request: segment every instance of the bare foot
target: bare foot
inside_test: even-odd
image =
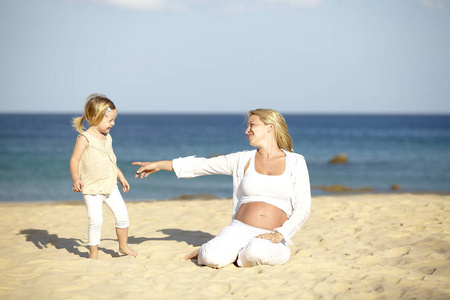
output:
[[[126,255],[130,255],[136,257],[138,254],[138,252],[131,249],[130,247],[126,246],[124,247],[119,247],[119,253]]]
[[[89,246],[90,252],[89,260],[90,259],[98,259],[98,246]]]
[[[184,257],[185,260],[194,259],[198,259],[199,251],[201,249],[196,249],[196,250],[188,254]]]

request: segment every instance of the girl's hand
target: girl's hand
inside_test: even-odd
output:
[[[161,170],[158,165],[158,162],[133,162],[132,165],[136,165],[141,166],[136,172],[135,178],[137,178],[140,176],[141,178],[148,177],[150,174],[155,173]]]
[[[130,186],[129,184],[125,178],[125,177],[122,176],[118,178],[120,183],[121,183],[123,190],[123,192],[127,192],[126,193],[130,190]]]
[[[256,238],[259,238],[268,240],[272,242],[273,243],[279,243],[284,239],[282,234],[279,234],[281,233],[274,231],[276,232],[267,233],[256,236]]]
[[[73,183],[72,190],[75,192],[82,192],[83,187],[84,187],[82,182],[80,181],[82,180],[75,180]]]

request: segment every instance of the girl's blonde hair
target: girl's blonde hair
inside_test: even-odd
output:
[[[87,99],[84,111],[84,115],[80,117],[74,118],[72,121],[72,125],[77,131],[81,133],[85,128],[83,125],[83,120],[86,120],[90,126],[95,126],[100,124],[108,110],[108,109],[112,110],[117,108],[116,107],[113,102],[104,95],[100,94],[91,94]]]
[[[283,116],[278,112],[274,110],[270,109],[264,109],[260,108],[258,109],[252,110],[248,112],[248,117],[255,115],[259,116],[261,120],[264,124],[268,125],[272,124],[274,127],[275,138],[277,142],[278,147],[287,151],[293,152],[293,142],[291,137],[288,131],[288,127],[286,122]]]

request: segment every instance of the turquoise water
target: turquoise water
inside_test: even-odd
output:
[[[391,184],[398,184],[406,192],[449,192],[450,186],[450,116],[336,115],[285,115],[294,143],[294,151],[305,156],[309,169],[313,195],[324,194],[322,190],[314,187],[341,184],[351,188],[370,187],[381,193],[390,192]],[[166,159],[189,155],[210,156],[250,149],[245,134],[245,115],[131,115],[119,114],[116,124],[111,133],[118,164],[130,183],[131,191],[123,197],[128,201],[139,200],[168,199],[187,194],[210,193],[222,198],[232,197],[231,177],[224,176],[210,176],[192,179],[178,179],[171,172],[160,172],[142,180],[133,178],[137,167],[131,166],[132,161],[146,161]],[[82,195],[72,192],[69,168],[69,161],[77,134],[71,127],[70,120],[76,115],[37,115],[1,114],[0,119],[0,201],[47,201],[80,200]],[[345,165],[329,165],[328,160],[340,153],[346,153],[350,162]]]

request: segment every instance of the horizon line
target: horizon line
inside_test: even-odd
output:
[[[390,115],[395,116],[405,116],[409,115],[416,116],[450,116],[450,112],[284,112],[281,110],[277,110],[284,115],[350,115],[370,115],[379,116],[383,115],[388,116]],[[133,112],[121,112],[121,115],[245,115],[248,113],[246,111],[241,113],[239,112],[219,112],[215,111],[207,112],[205,111],[197,112]],[[0,112],[0,115],[80,115],[83,113],[77,112],[38,112],[22,111],[24,112],[16,111],[9,112]]]

